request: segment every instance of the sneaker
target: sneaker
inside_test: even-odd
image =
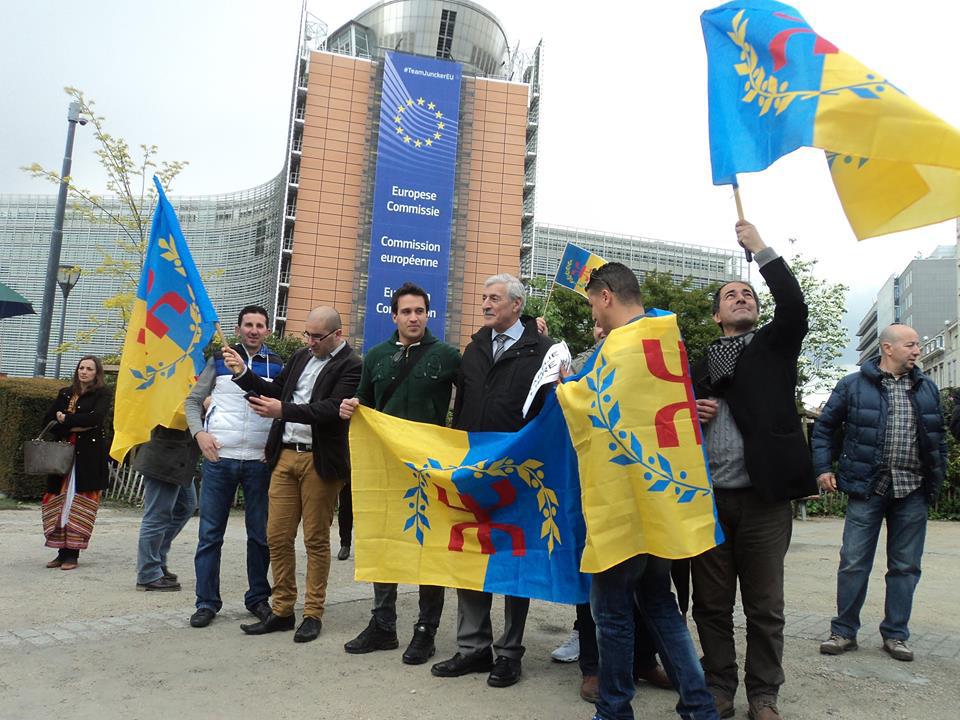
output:
[[[821,643],[819,649],[821,654],[830,655],[839,655],[845,652],[858,650],[858,646],[856,638],[847,638],[837,634],[832,634],[829,639]]]
[[[566,640],[559,646],[551,652],[551,657],[553,661],[563,663],[569,663],[576,662],[579,658],[580,652],[579,631],[574,629]]]
[[[908,647],[904,641],[888,638],[883,640],[883,650],[896,660],[910,662],[914,660],[914,652]]]
[[[423,664],[431,657],[435,654],[435,645],[434,640],[435,630],[425,625],[415,625],[414,635],[402,656],[402,663],[410,665],[418,665]]]
[[[367,627],[355,638],[344,644],[344,650],[351,654],[363,654],[381,650],[388,650],[395,649],[399,647],[396,631],[386,631],[377,626],[376,622],[372,617]]]

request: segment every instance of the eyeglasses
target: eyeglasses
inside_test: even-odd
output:
[[[311,339],[315,342],[319,342],[323,340],[336,332],[340,328],[336,328],[324,334],[311,333],[305,330],[301,334],[305,342],[309,342]]]

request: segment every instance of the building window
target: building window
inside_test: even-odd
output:
[[[258,257],[264,255],[266,243],[266,220],[261,218],[257,223],[254,252],[255,256]]]
[[[456,12],[444,9],[441,14],[436,56],[439,58],[448,59],[452,58],[451,50],[455,23],[456,19]]]

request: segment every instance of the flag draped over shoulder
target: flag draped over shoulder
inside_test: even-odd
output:
[[[736,0],[702,13],[701,23],[707,50],[711,159],[714,184],[735,184],[735,173],[760,171],[782,156],[804,145],[827,150],[827,160],[842,205],[858,240],[939,222],[960,215],[960,132],[910,99],[903,91],[884,76],[869,69],[816,33],[794,8],[771,0]]]
[[[554,283],[574,291],[587,298],[586,285],[590,279],[590,275],[593,270],[608,262],[601,257],[568,242],[560,261]]]
[[[718,522],[685,351],[674,314],[657,310],[610,333],[580,373],[561,385],[557,392],[578,458],[587,536],[581,567],[584,572],[597,573],[642,552],[673,559],[695,556],[724,541]]]
[[[612,331],[581,374],[565,382],[530,423],[517,433],[469,433],[400,419],[360,407],[351,420],[350,435],[357,580],[450,586],[569,603],[587,602],[589,573],[599,572],[641,552],[677,559],[696,555],[721,542],[685,355],[674,315],[663,312]]]
[[[123,349],[117,381],[114,418],[114,439],[109,455],[121,462],[130,448],[149,439],[151,430],[158,425],[181,429],[187,428],[181,405],[204,367],[203,350],[212,338],[218,319],[188,248],[175,213],[158,180],[153,178],[159,195],[153,219],[149,242]]]

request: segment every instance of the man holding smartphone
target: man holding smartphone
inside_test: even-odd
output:
[[[350,477],[348,436],[349,422],[339,417],[341,400],[355,396],[361,376],[361,359],[343,339],[340,314],[331,307],[318,307],[309,313],[303,335],[308,346],[296,352],[271,383],[249,369],[236,349],[223,348],[224,361],[233,370],[235,383],[244,391],[253,391],[262,397],[251,396],[247,401],[258,416],[273,420],[264,452],[271,469],[267,536],[274,583],[271,612],[258,623],[240,626],[246,634],[257,635],[295,628],[294,606],[297,599],[295,541],[302,519],[307,560],[306,586],[303,619],[294,636],[295,643],[315,640],[321,631],[330,561],[330,529],[338,494]]]

